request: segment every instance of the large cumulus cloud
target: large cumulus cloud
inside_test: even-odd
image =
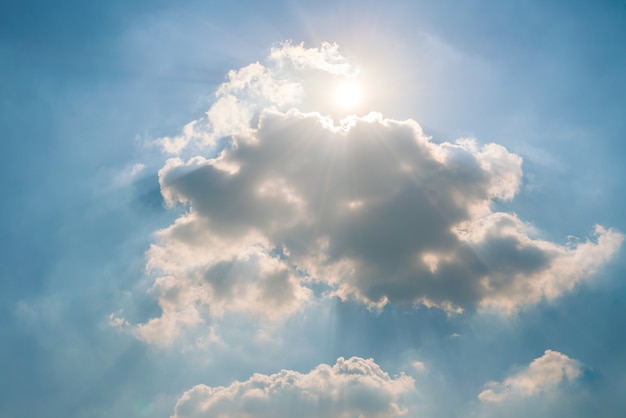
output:
[[[203,417],[254,418],[311,417],[346,418],[350,417],[375,418],[395,418],[405,415],[407,411],[402,399],[415,392],[413,379],[403,374],[392,378],[371,359],[367,360],[356,357],[347,360],[339,358],[334,366],[322,364],[305,374],[289,370],[284,370],[272,375],[255,374],[249,379],[243,382],[236,381],[225,387],[210,387],[203,385],[198,385],[185,392],[178,400],[173,418],[198,418]]]
[[[148,268],[158,275],[153,287],[164,313],[137,328],[146,341],[171,341],[180,331],[180,326],[200,324],[205,316],[241,311],[275,317],[289,315],[313,298],[312,283],[326,285],[326,294],[358,300],[374,308],[390,303],[423,304],[453,311],[492,307],[509,312],[525,305],[560,296],[606,263],[620,246],[624,236],[614,230],[596,225],[593,239],[562,245],[539,238],[532,227],[513,213],[493,212],[492,202],[514,198],[522,180],[522,159],[496,143],[481,145],[470,139],[439,143],[426,136],[415,120],[395,121],[376,113],[337,120],[317,112],[305,112],[294,107],[316,105],[320,90],[336,79],[358,77],[358,68],[349,65],[333,44],[311,49],[287,44],[272,51],[268,65],[258,63],[230,73],[228,81],[218,89],[216,102],[203,119],[190,123],[181,136],[162,140],[163,150],[177,154],[159,172],[162,193],[169,205],[184,204],[188,211],[169,227],[159,232],[148,254]]]

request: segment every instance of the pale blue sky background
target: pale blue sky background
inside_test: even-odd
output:
[[[211,106],[215,90],[228,71],[265,58],[271,46],[288,39],[315,47],[323,41],[338,42],[343,53],[366,67],[385,70],[385,93],[372,108],[394,119],[414,118],[437,142],[472,135],[481,143],[496,142],[524,157],[524,181],[518,196],[502,206],[537,226],[545,238],[563,244],[568,235],[589,236],[595,223],[626,232],[626,3],[618,1],[429,2],[389,1],[230,1],[47,2],[2,0],[0,4],[0,189],[4,195],[0,207],[0,417],[168,417],[179,395],[196,384],[225,385],[258,372],[270,374],[284,368],[306,372],[321,363],[333,364],[338,356],[372,358],[393,375],[418,358],[433,371],[424,394],[425,417],[462,417],[488,380],[502,380],[515,365],[524,366],[550,348],[585,363],[584,394],[570,393],[554,408],[569,415],[617,417],[625,410],[626,364],[624,322],[626,315],[626,258],[623,250],[591,280],[550,304],[538,304],[511,318],[479,315],[448,316],[433,308],[386,307],[380,315],[357,304],[329,301],[312,315],[296,314],[281,332],[282,342],[255,356],[243,349],[190,350],[156,349],[108,326],[107,316],[123,307],[138,322],[156,315],[156,299],[145,293],[144,256],[155,231],[170,224],[181,211],[164,209],[156,174],[166,158],[149,141],[167,135],[176,135],[184,124],[201,116]],[[231,340],[245,345],[246,327],[244,319],[221,327]],[[120,174],[139,161],[147,167],[130,182],[120,180]]]

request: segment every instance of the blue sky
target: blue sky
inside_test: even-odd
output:
[[[62,2],[32,1],[4,1],[0,6],[0,124],[2,155],[0,182],[5,197],[0,208],[0,331],[0,417],[107,417],[292,417],[370,417],[621,416],[626,372],[623,325],[626,313],[625,258],[622,241],[626,228],[624,137],[626,130],[626,6],[620,2],[410,2],[406,1],[264,2]],[[350,81],[358,84],[363,98],[351,107],[336,102],[335,88]]]

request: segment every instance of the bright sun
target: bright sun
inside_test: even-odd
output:
[[[363,97],[363,91],[360,85],[353,81],[346,81],[342,83],[337,85],[334,92],[334,99],[336,104],[340,107],[344,109],[351,109],[356,107],[360,104]]]

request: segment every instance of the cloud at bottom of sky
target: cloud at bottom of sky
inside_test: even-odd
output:
[[[227,417],[232,418],[277,418],[297,416],[303,418],[325,417],[330,418],[341,418],[357,416],[364,418],[393,418],[403,416],[408,412],[403,402],[405,398],[415,393],[414,379],[404,374],[391,377],[385,372],[371,359],[353,357],[349,359],[339,358],[334,365],[320,364],[308,373],[301,373],[290,370],[284,370],[272,375],[255,374],[244,382],[235,381],[228,386],[212,387],[198,385],[185,392],[177,401],[173,418]]]

